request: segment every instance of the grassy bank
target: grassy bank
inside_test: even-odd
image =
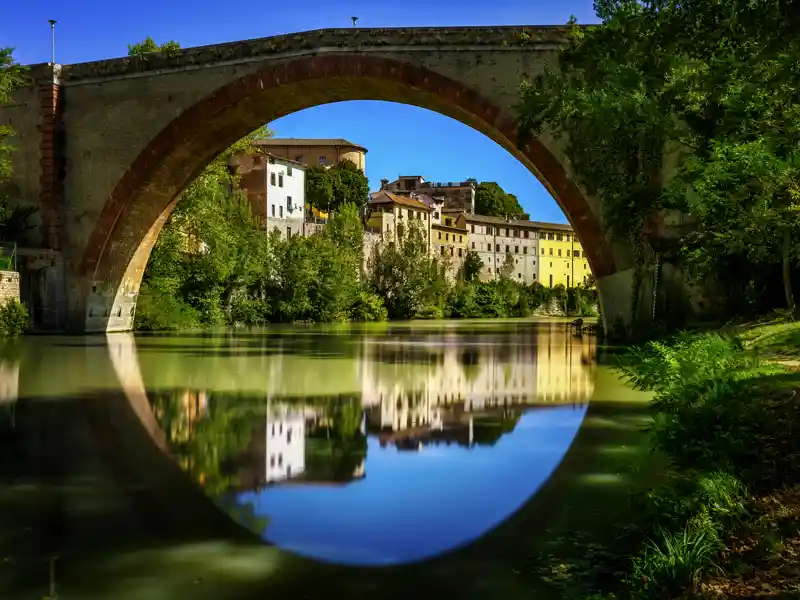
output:
[[[654,392],[650,407],[652,421],[648,428],[652,450],[665,458],[669,465],[667,477],[658,487],[630,499],[630,522],[623,526],[618,541],[601,556],[603,566],[593,568],[612,576],[593,579],[594,598],[767,597],[800,597],[800,353],[800,324],[775,322],[716,333],[684,334],[665,342],[655,342],[630,350],[621,361],[621,374],[634,388]]]

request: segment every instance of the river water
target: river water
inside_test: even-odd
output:
[[[0,350],[0,514],[0,584],[9,592],[3,598],[32,589],[45,593],[70,574],[83,585],[101,571],[100,560],[155,548],[161,552],[194,543],[224,540],[273,553],[246,560],[271,567],[292,556],[341,565],[372,567],[418,563],[469,545],[505,522],[532,500],[558,469],[581,428],[592,397],[626,393],[604,367],[597,367],[595,339],[573,337],[566,321],[506,321],[433,322],[348,326],[275,327],[268,330],[161,335],[118,334],[86,337],[34,337],[8,342]],[[193,584],[204,581],[195,571]]]

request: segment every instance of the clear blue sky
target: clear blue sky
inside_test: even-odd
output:
[[[163,0],[159,2],[102,2],[98,0],[24,0],[3,9],[0,24],[0,46],[15,47],[15,59],[24,64],[50,61],[50,32],[47,19],[57,19],[56,61],[65,64],[122,56],[127,53],[127,45],[151,35],[158,43],[172,39],[188,47],[322,28],[351,26],[350,16],[358,16],[361,27],[564,24],[573,13],[583,23],[596,21],[591,0],[564,0],[556,3],[544,0],[504,0],[500,2],[480,2],[476,0],[355,0],[340,2],[322,2],[317,0],[279,5],[267,2],[232,3],[204,0]],[[497,182],[506,190],[516,194],[534,219],[565,222],[563,214],[538,181],[509,154],[486,137],[446,117],[414,107],[375,102],[350,102],[314,108],[290,115],[270,125],[278,137],[341,137],[368,148],[367,173],[374,189],[382,177],[393,178],[400,174],[420,174],[432,181],[460,181],[470,177]],[[394,128],[391,136],[385,135],[385,123],[404,123],[403,129]]]

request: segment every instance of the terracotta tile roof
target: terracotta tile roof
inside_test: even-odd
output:
[[[359,145],[340,138],[321,138],[317,139],[311,138],[271,138],[262,140],[256,140],[252,143],[257,146],[275,146],[279,147],[288,146],[306,147],[321,146],[345,146],[360,149],[366,153],[367,149]]]
[[[418,210],[431,211],[432,209],[421,202],[407,197],[382,190],[373,194],[372,195],[369,204],[373,205],[386,204],[394,204],[411,207]]]

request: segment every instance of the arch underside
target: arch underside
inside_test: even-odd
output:
[[[96,223],[78,268],[83,296],[74,308],[79,327],[89,331],[117,331],[131,328],[138,289],[150,251],[180,192],[221,152],[255,128],[292,113],[321,104],[353,100],[382,100],[408,104],[439,112],[481,132],[513,154],[545,185],[564,211],[580,239],[596,279],[616,273],[610,246],[590,205],[551,152],[537,139],[520,149],[516,143],[516,123],[512,117],[468,87],[433,72],[388,59],[342,55],[308,56],[268,67],[222,87],[184,112],[151,141],[117,184]],[[448,143],[430,139],[426,143]]]

